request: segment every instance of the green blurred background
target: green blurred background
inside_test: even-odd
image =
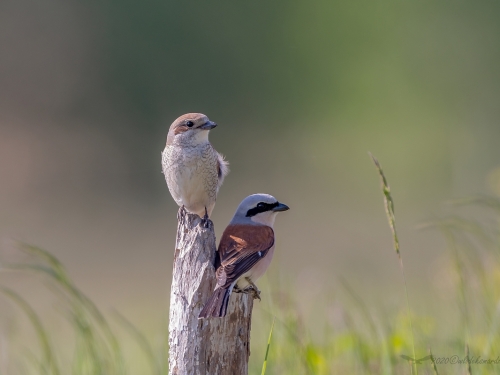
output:
[[[4,240],[2,259],[16,257],[8,241],[16,238],[48,249],[66,265],[77,284],[105,311],[115,308],[146,332],[156,330],[167,315],[177,210],[161,174],[160,156],[171,121],[185,112],[203,112],[220,125],[209,135],[214,147],[228,158],[232,170],[220,192],[213,219],[219,236],[242,198],[254,192],[270,193],[292,208],[277,219],[277,255],[262,288],[264,300],[269,285],[279,281],[281,287],[292,291],[304,316],[326,321],[329,312],[314,303],[335,288],[337,275],[346,278],[369,303],[400,305],[403,298],[400,275],[384,213],[378,177],[368,156],[369,150],[380,159],[392,188],[413,308],[432,315],[441,296],[428,291],[446,287],[440,278],[444,245],[438,233],[417,231],[416,224],[445,212],[440,203],[454,197],[477,193],[500,194],[500,21],[500,3],[492,1],[461,2],[443,1],[273,1],[146,1],[2,0],[0,6],[0,234]],[[3,281],[25,292],[42,311],[52,312],[53,299],[27,275],[6,275]],[[15,318],[4,302],[0,302],[8,322]]]

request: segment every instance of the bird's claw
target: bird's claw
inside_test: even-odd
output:
[[[253,282],[250,278],[246,278],[247,282],[249,282],[250,285],[249,285],[242,290],[241,292],[247,294],[251,294],[253,298],[254,299],[258,299],[260,302],[261,300],[260,294],[261,292]]]
[[[252,293],[253,299],[259,299],[257,300],[261,301],[260,292],[260,290],[256,290],[252,288]]]
[[[260,290],[256,289],[252,286],[250,285],[249,287],[245,288],[242,292],[246,294],[251,294],[253,298],[253,299],[257,299],[260,301],[261,301],[260,292]]]
[[[241,289],[236,285],[234,286],[232,291],[235,293],[243,293],[243,290]]]
[[[210,221],[206,207],[205,208],[205,215],[201,218],[201,222],[200,224],[205,228],[210,228]]]
[[[177,215],[177,219],[180,224],[183,225],[185,220],[185,215],[186,217],[187,212],[184,205],[182,205],[179,209]]]

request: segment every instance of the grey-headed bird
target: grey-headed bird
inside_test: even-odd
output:
[[[199,314],[199,318],[216,317],[222,317],[226,315],[229,299],[232,292],[251,292],[255,298],[260,298],[260,292],[254,282],[265,273],[273,257],[275,246],[275,239],[273,227],[277,213],[288,210],[288,206],[277,201],[273,196],[266,194],[255,194],[247,197],[240,203],[233,218],[223,233],[219,245],[216,263],[216,275],[217,283],[214,291]]]
[[[198,215],[205,220],[210,216],[215,205],[217,194],[222,183],[229,170],[228,164],[221,155],[213,148],[208,139],[209,131],[218,125],[210,120],[206,115],[198,113],[189,113],[179,117],[171,124],[167,138],[166,146],[162,154],[162,167],[169,190],[173,198],[180,207],[182,213],[183,208],[190,212]]]

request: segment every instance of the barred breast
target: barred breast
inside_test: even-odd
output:
[[[162,155],[162,162],[163,172],[171,195],[179,206],[183,205],[189,212],[198,214],[201,218],[205,213],[205,207],[209,216],[210,216],[215,204],[219,183],[218,153],[213,148],[210,143],[206,143],[193,147],[189,147],[174,145],[167,145]]]

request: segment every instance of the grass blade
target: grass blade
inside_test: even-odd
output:
[[[467,373],[468,375],[472,375],[471,364],[470,359],[470,355],[469,348],[468,344],[466,344],[466,348],[465,352],[467,361]]]
[[[435,375],[439,375],[436,363],[435,362],[434,355],[433,357],[432,352],[430,348],[429,349],[429,354],[431,358],[431,361],[433,370],[433,374]]]
[[[58,375],[60,374],[49,340],[47,333],[43,326],[41,321],[36,313],[30,305],[18,294],[14,291],[3,286],[0,290],[20,307],[26,315],[34,327],[36,333],[42,350],[43,356],[42,367],[45,368],[45,373],[54,375]]]
[[[119,343],[105,318],[96,306],[84,293],[80,291],[70,278],[65,269],[58,259],[48,252],[36,246],[20,243],[18,248],[43,264],[19,264],[9,265],[7,269],[31,270],[47,276],[54,286],[61,290],[61,294],[69,305],[70,320],[78,334],[77,345],[77,359],[74,363],[77,369],[90,367],[95,374],[104,373],[125,374],[124,362]]]
[[[407,285],[404,270],[403,262],[400,251],[399,240],[397,235],[394,211],[394,204],[388,183],[380,164],[376,158],[370,153],[369,154],[375,165],[380,177],[382,191],[384,195],[384,200],[386,213],[393,238],[394,247],[398,257],[403,280],[406,299],[407,311],[410,326],[413,358],[416,358],[415,351],[413,328],[411,317],[407,287]],[[418,375],[418,372],[416,364],[414,364],[415,374]]]
[[[267,366],[268,355],[271,341],[273,330],[275,322],[275,318],[273,316],[273,320],[269,335],[266,352],[265,357],[263,364],[261,375],[265,375]]]

